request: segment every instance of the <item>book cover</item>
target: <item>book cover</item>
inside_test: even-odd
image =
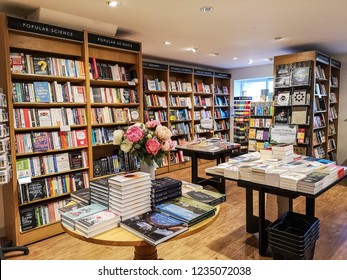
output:
[[[302,67],[294,67],[292,73],[292,77],[291,82],[292,86],[298,86],[309,85],[310,83],[311,71],[311,67],[309,66],[306,66]]]
[[[307,122],[307,107],[305,106],[296,106],[298,107],[293,107],[292,110],[291,123],[294,124],[306,124]]]
[[[282,64],[276,66],[276,74],[274,83],[274,87],[286,87],[290,86],[291,74],[291,65],[289,64]]]
[[[113,176],[108,179],[110,184],[114,183],[117,185],[126,185],[131,184],[144,180],[150,180],[150,174],[148,173],[138,171],[138,172],[129,173],[123,174],[119,174],[115,176]]]
[[[43,75],[48,75],[48,67],[47,61],[45,57],[38,57],[34,56],[32,57],[33,65],[34,74]]]
[[[306,98],[307,90],[305,89],[297,89],[299,90],[294,90],[292,94],[291,101],[292,101],[292,105],[306,105],[307,103]]]
[[[31,177],[32,175],[31,169],[30,162],[29,158],[19,158],[16,160],[17,178],[26,177]]]
[[[74,204],[67,205],[58,209],[58,210],[60,213],[60,214],[72,211],[82,207],[86,205],[85,204],[79,203],[72,203]]]
[[[211,206],[189,198],[183,197],[179,197],[155,206],[155,210],[162,212],[188,223],[190,225],[192,225],[199,221],[205,217],[210,217],[208,216],[214,215],[215,208]]]
[[[183,191],[183,196],[186,197],[190,198],[209,205],[214,206],[226,201],[226,195],[224,194],[209,190],[207,190],[202,188],[200,189],[190,190],[186,192],[187,191]],[[188,188],[184,184],[182,188]]]
[[[32,132],[32,139],[33,149],[35,152],[40,151],[44,151],[49,150],[50,146],[49,141],[49,136],[48,132]]]
[[[51,115],[51,113],[49,109],[38,109],[37,112],[38,120],[40,128],[41,127],[47,127],[52,126]]]
[[[76,141],[77,147],[87,146],[88,144],[87,132],[86,129],[82,129],[78,130],[74,130]]]
[[[35,207],[26,207],[28,208],[21,209],[19,210],[20,220],[21,230],[24,231],[35,228],[36,226],[36,222]]]
[[[26,188],[27,192],[27,196],[29,201],[33,201],[45,198],[46,197],[46,193],[45,189],[46,189],[44,180],[36,180],[29,183],[27,184]]]
[[[82,168],[83,166],[83,162],[82,158],[81,151],[73,151],[69,153],[69,160],[71,169],[75,169]]]
[[[120,221],[120,215],[117,213],[111,210],[105,210],[81,218],[76,221],[76,226],[78,225],[84,228],[89,231],[109,223],[116,224]]]
[[[185,223],[173,217],[160,213],[151,211],[134,217],[123,221],[119,225],[137,236],[144,239],[151,244],[155,246],[187,230],[188,230],[188,225]]]
[[[33,82],[35,97],[35,101],[38,102],[46,102],[48,103],[52,101],[51,98],[51,90],[50,85],[48,82],[40,81],[39,82],[35,81]]]
[[[281,106],[288,106],[290,103],[290,91],[279,91],[277,96],[276,105]]]
[[[164,190],[172,189],[174,188],[181,187],[182,183],[182,181],[168,177],[162,177],[164,178],[159,178],[152,180],[151,179],[152,192],[158,192]]]
[[[289,108],[283,108],[276,110],[275,118],[275,122],[278,123],[288,123],[289,119]]]
[[[75,221],[81,218],[103,211],[107,209],[106,207],[98,204],[91,204],[62,214],[62,218],[65,219],[72,221]]]

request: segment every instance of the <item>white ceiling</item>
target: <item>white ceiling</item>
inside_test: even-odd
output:
[[[120,6],[113,8],[107,6],[107,0],[0,0],[0,11],[14,15],[25,17],[36,9],[41,7],[118,26],[116,37],[142,42],[142,55],[192,64],[207,65],[213,67],[227,69],[249,66],[248,62],[251,58],[254,65],[258,65],[271,63],[268,59],[278,55],[309,50],[318,50],[330,55],[347,53],[347,0],[119,0]],[[212,6],[214,10],[210,13],[200,12],[201,6]],[[198,48],[196,54],[186,50],[189,48]],[[169,47],[162,44],[165,40],[173,42]],[[272,38],[282,36],[284,39],[276,41]],[[219,53],[219,56],[211,56],[210,53]]]

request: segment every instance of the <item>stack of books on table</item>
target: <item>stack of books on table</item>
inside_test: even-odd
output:
[[[86,205],[90,204],[90,189],[88,188],[84,188],[75,191],[71,193],[71,200],[72,200],[77,203],[80,203]]]
[[[287,189],[293,191],[297,191],[297,182],[302,179],[304,179],[307,175],[303,173],[299,173],[289,172],[280,175],[280,188]]]
[[[100,178],[102,179],[97,179],[93,180],[89,183],[91,203],[97,203],[103,205],[105,205],[108,209],[109,203],[109,186],[108,179],[104,178]]]
[[[121,227],[127,230],[137,236],[145,240],[149,243],[155,246],[187,230],[188,230],[188,224],[180,220],[165,214],[153,211],[147,212],[122,221],[120,224]]]
[[[193,199],[198,201],[209,205],[214,206],[226,201],[226,194],[224,194],[217,192],[209,190],[204,189],[203,187],[199,188],[195,187],[195,184],[185,183],[186,184],[182,184],[182,196]]]
[[[78,219],[75,223],[75,230],[86,237],[89,238],[109,230],[113,228],[118,227],[120,220],[120,215],[111,210],[104,210]]]
[[[213,206],[188,198],[184,197],[180,197],[165,202],[155,206],[155,210],[173,217],[182,221],[186,223],[191,226],[214,215],[216,210]]]
[[[280,144],[272,146],[272,158],[280,159],[285,163],[290,162],[294,160],[294,153],[293,144]]]
[[[258,163],[251,162],[247,162],[238,165],[239,173],[239,179],[242,180],[247,181],[251,181],[252,175],[252,168],[253,168],[260,164]]]
[[[162,177],[164,178],[155,179],[151,181],[151,202],[152,206],[154,206],[165,201],[178,197],[182,196],[182,191],[181,187],[182,185],[182,181],[167,177]]]
[[[289,169],[285,167],[281,166],[283,167],[275,167],[274,169],[266,171],[265,176],[265,184],[270,186],[279,187],[280,185],[280,177],[281,175],[289,172]]]
[[[323,173],[318,171],[307,175],[307,176],[299,181],[298,180],[297,187],[297,191],[305,193],[314,194],[318,193],[320,191],[325,188],[324,183],[325,179],[328,175],[327,173]]]
[[[138,172],[129,173],[121,174],[108,178],[109,188],[109,209],[110,209],[120,214],[122,220],[124,220],[149,211],[151,210],[151,181],[150,174],[148,173],[138,171]]]
[[[258,165],[251,167],[251,172],[252,172],[250,181],[256,183],[261,184],[265,184],[265,176],[266,172],[268,172],[276,168],[275,167],[274,165],[260,164],[258,164]]]
[[[239,169],[237,165],[234,165],[229,167],[224,170],[224,177],[226,178],[238,180],[239,178]]]
[[[78,208],[77,208],[71,211],[63,213],[61,216],[61,223],[66,227],[72,230],[75,230],[75,222],[79,219],[108,209],[104,206],[99,204],[91,204]]]
[[[62,215],[67,212],[69,212],[82,207],[87,205],[83,203],[78,203],[74,202],[76,203],[67,203],[69,204],[65,206],[58,209],[59,214]]]

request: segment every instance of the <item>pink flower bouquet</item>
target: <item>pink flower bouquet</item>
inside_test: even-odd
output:
[[[171,139],[172,134],[170,130],[165,126],[161,125],[159,121],[153,120],[146,123],[137,123],[129,127],[125,130],[118,130],[114,131],[114,139],[113,144],[120,146],[121,151],[132,154],[139,157],[141,161],[142,161],[149,165],[154,161],[159,165],[157,166],[162,166],[163,160],[164,155],[173,147]]]

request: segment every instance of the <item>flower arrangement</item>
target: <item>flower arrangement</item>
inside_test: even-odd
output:
[[[161,125],[160,121],[155,120],[149,121],[144,124],[139,122],[129,127],[125,130],[114,130],[114,138],[113,145],[120,145],[121,151],[132,154],[139,157],[142,162],[144,162],[150,166],[154,160],[158,165],[158,166],[162,166],[164,156],[173,146],[171,138],[172,134],[170,130],[165,126]]]

